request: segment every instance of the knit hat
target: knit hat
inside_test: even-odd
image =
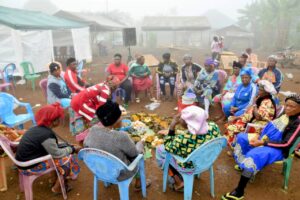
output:
[[[121,116],[122,113],[119,107],[119,104],[115,103],[111,101],[107,101],[106,103],[101,106],[96,110],[96,114],[101,123],[105,126],[110,126],[116,123]]]

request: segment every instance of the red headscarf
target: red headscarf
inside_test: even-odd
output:
[[[64,116],[64,111],[62,107],[61,107],[59,103],[55,103],[53,104],[44,106],[40,109],[39,109],[35,115],[35,119],[36,119],[38,127],[39,126],[50,126],[51,123],[58,118],[63,118]]]

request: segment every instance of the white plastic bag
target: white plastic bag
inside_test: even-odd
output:
[[[159,102],[156,102],[149,104],[144,107],[147,108],[147,109],[152,111],[156,109],[160,106],[160,103]]]

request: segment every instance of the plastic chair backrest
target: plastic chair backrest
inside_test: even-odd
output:
[[[82,69],[83,71],[84,61],[83,60],[79,62],[77,66],[77,72],[79,77],[81,77]]]
[[[0,145],[4,151],[15,164],[19,162],[15,159],[15,154],[13,152],[11,148],[11,143],[9,139],[2,135],[0,135]]]
[[[9,63],[9,64],[5,66],[3,72],[4,72],[4,76],[6,80],[6,82],[9,82],[9,78],[12,78],[15,70],[16,70],[16,65],[13,63]]]
[[[214,139],[213,139],[202,145],[191,153],[186,159],[186,162],[192,161],[195,169],[194,174],[198,174],[208,169],[215,161],[218,157],[222,150],[226,147],[227,141],[225,137],[219,137]]]
[[[21,65],[23,69],[24,75],[30,75],[35,73],[34,70],[33,64],[31,62],[25,61],[20,64]]]
[[[294,144],[292,146],[289,150],[289,155],[293,154],[297,146],[299,145],[300,141],[300,137],[298,137]],[[298,125],[297,129],[294,131],[298,133],[298,134],[296,134],[297,136],[299,133],[300,129],[300,125]]]
[[[9,116],[14,115],[15,115],[13,111],[14,109],[14,103],[18,104],[19,102],[16,98],[9,94],[2,92],[0,94],[0,118],[4,119]]]
[[[47,98],[47,80],[48,82],[47,78],[43,79],[39,82],[40,89],[41,88],[45,97]]]
[[[127,167],[125,163],[124,163],[118,158],[111,154],[101,150],[90,148],[85,148],[80,151],[78,155],[79,159],[83,160],[87,166],[97,178],[105,182],[114,183],[118,182],[117,178],[119,177],[121,171],[125,169]]]

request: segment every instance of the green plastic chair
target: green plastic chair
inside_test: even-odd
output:
[[[25,61],[20,64],[21,65],[23,69],[24,75],[25,80],[30,80],[32,84],[32,88],[34,92],[35,90],[35,80],[39,78],[40,76],[40,74],[36,74],[34,71],[34,68],[32,63],[27,61]]]
[[[285,159],[283,161],[275,162],[277,164],[283,164],[283,167],[282,172],[284,176],[284,182],[283,187],[286,191],[288,188],[288,184],[291,170],[293,158],[294,158],[294,152],[296,148],[300,143],[300,137],[298,137],[298,138],[291,148],[290,148],[289,152],[289,156]],[[300,129],[300,124],[296,130],[297,133],[299,133]]]

